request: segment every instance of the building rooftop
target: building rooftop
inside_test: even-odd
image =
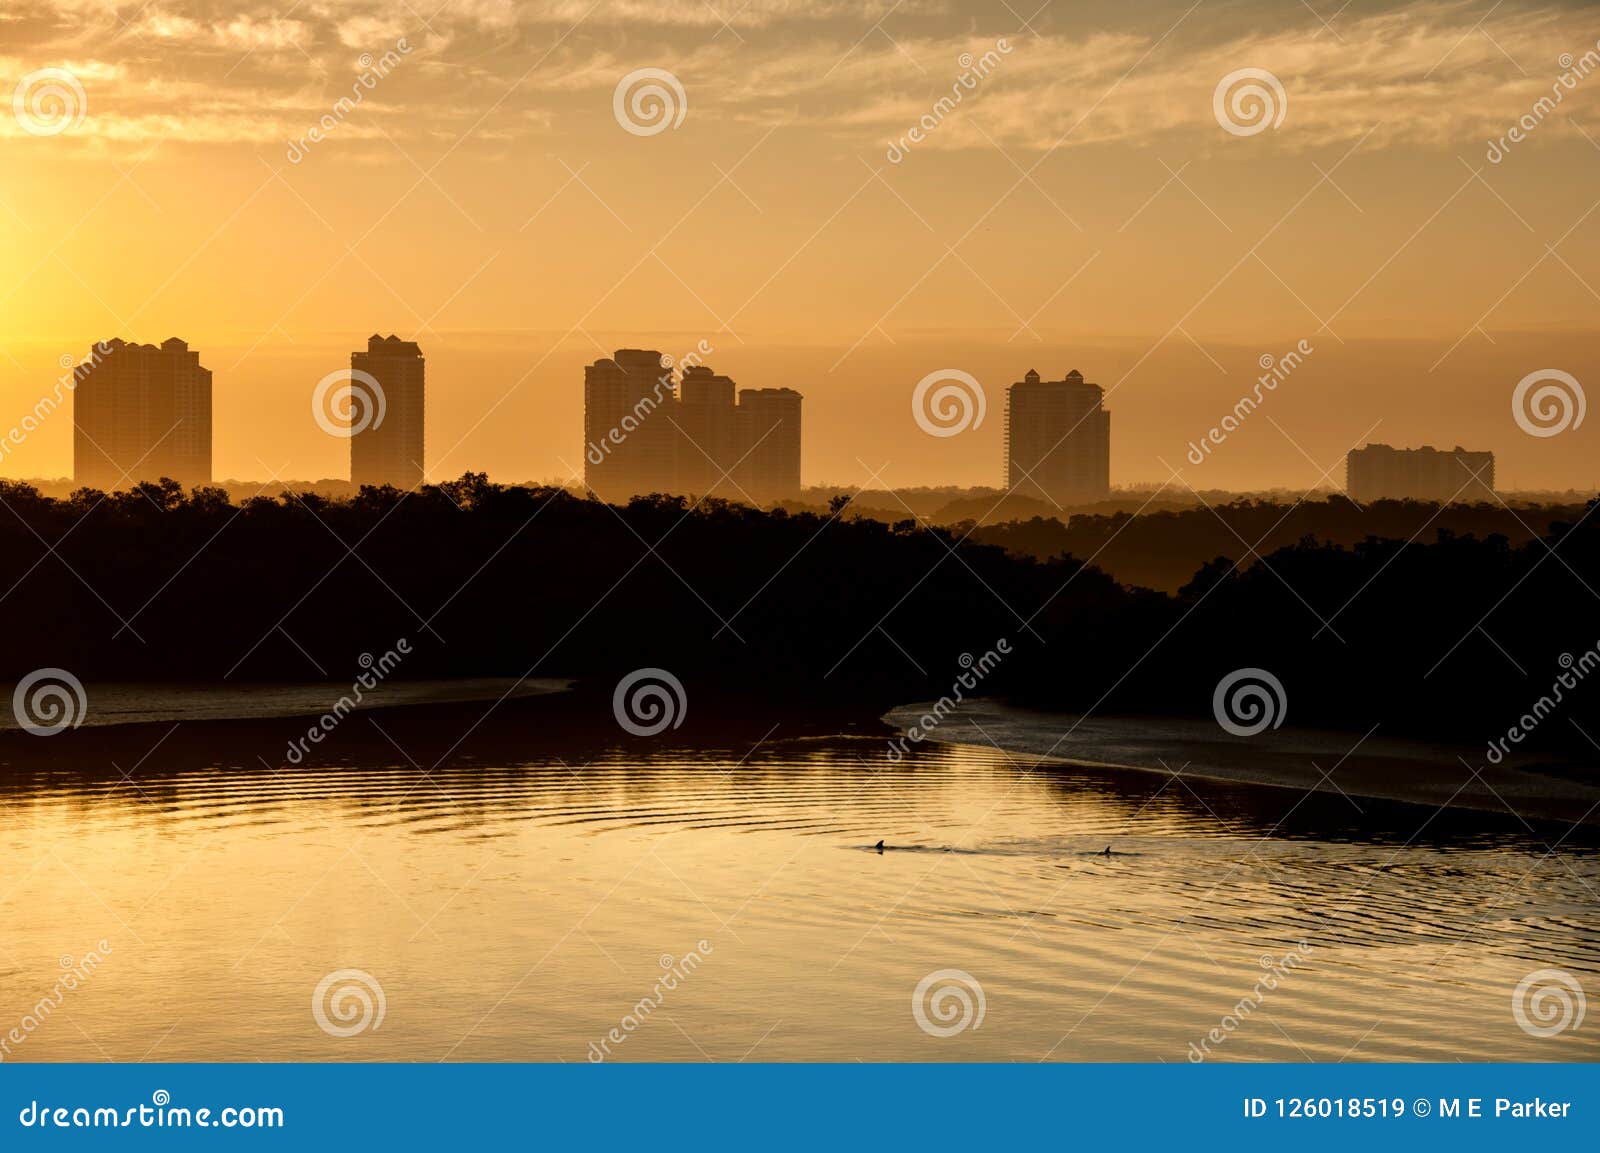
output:
[[[1371,442],[1359,449],[1353,449],[1352,452],[1422,453],[1462,453],[1485,452],[1489,450],[1469,450],[1458,444],[1453,449],[1441,450],[1429,445],[1412,448],[1397,448],[1386,443],[1378,443]]]
[[[1009,386],[1013,389],[1026,386],[1036,386],[1042,390],[1057,389],[1066,387],[1091,388],[1103,393],[1101,386],[1086,381],[1080,371],[1073,369],[1066,373],[1062,380],[1043,380],[1037,370],[1030,368],[1021,380]]]
[[[148,352],[184,352],[189,350],[188,342],[176,337],[169,337],[159,345],[124,341],[120,336],[102,342],[97,346],[112,351],[125,349]]]
[[[421,351],[417,342],[403,340],[392,334],[386,337],[374,333],[368,339],[368,355],[406,355],[421,356]]]

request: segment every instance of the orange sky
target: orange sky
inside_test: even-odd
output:
[[[1600,10],[1588,5],[1331,4],[1230,3],[1037,5],[660,0],[564,0],[536,5],[457,0],[424,19],[387,3],[301,3],[286,17],[268,6],[61,0],[0,6],[0,81],[20,99],[0,122],[0,438],[50,390],[61,359],[104,337],[188,339],[214,373],[218,478],[345,476],[348,445],[321,432],[309,412],[311,388],[375,330],[419,340],[429,359],[428,462],[435,479],[482,467],[504,480],[564,478],[581,465],[581,364],[623,344],[680,353],[708,341],[712,364],[748,387],[791,385],[806,394],[805,481],[996,484],[1005,386],[1032,366],[1054,378],[1074,367],[1110,390],[1113,484],[1170,479],[1204,488],[1339,483],[1343,451],[1365,439],[1494,449],[1502,487],[1593,487],[1596,423],[1533,438],[1512,420],[1511,391],[1527,373],[1549,368],[1600,381],[1594,329],[1600,303]],[[909,411],[915,382],[943,367],[972,372],[989,396],[984,425],[951,438],[927,437]],[[667,69],[682,86],[683,121],[648,136],[624,130],[613,107],[618,81],[640,68]],[[1316,351],[1199,467],[1184,454],[1252,385],[1260,356],[1279,356],[1304,338]],[[1247,136],[1225,130],[1212,99],[1220,80],[1240,68],[1266,69],[1282,86],[1282,121]],[[0,454],[0,476],[58,476],[70,471],[71,419],[63,410]],[[28,107],[42,69],[65,69],[67,106]],[[1485,151],[1525,116],[1533,126],[1493,164]],[[334,115],[364,71],[373,86]],[[924,138],[887,155],[926,116]],[[967,75],[959,106],[935,107]]]

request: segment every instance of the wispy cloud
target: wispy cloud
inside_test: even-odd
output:
[[[886,144],[922,113],[963,71],[959,59],[1007,37],[1015,52],[924,146],[939,149],[1003,147],[1025,151],[1113,143],[1141,146],[1187,132],[1221,148],[1233,142],[1215,126],[1211,94],[1221,76],[1243,67],[1268,69],[1283,84],[1289,108],[1269,147],[1316,148],[1369,136],[1369,147],[1449,145],[1495,135],[1561,72],[1560,56],[1594,51],[1600,28],[1589,10],[1557,6],[1494,8],[1433,0],[1375,14],[1285,23],[1280,5],[1261,5],[1262,20],[1243,23],[1236,5],[1214,16],[1202,6],[1172,34],[1164,17],[1139,31],[1109,31],[1043,15],[1026,31],[1006,10],[952,3],[710,2],[700,0],[568,0],[524,5],[502,0],[455,0],[428,17],[369,0],[304,2],[286,17],[263,7],[220,19],[201,0],[177,0],[144,9],[97,0],[56,0],[8,8],[6,77],[53,65],[80,70],[88,92],[88,115],[73,135],[81,141],[127,141],[153,134],[203,144],[273,140],[348,84],[362,52],[381,51],[403,34],[415,45],[417,66],[373,103],[395,114],[384,129],[399,138],[454,134],[495,109],[480,129],[487,141],[581,128],[611,115],[605,94],[626,71],[645,65],[671,68],[683,79],[696,115],[735,124],[784,122],[855,149]],[[1600,101],[1600,83],[1572,92],[1562,112],[1582,117]],[[1544,131],[1552,137],[1571,130],[1564,116]]]

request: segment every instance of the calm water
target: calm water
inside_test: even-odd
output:
[[[419,773],[399,753],[372,764],[301,770],[164,768],[159,747],[126,783],[119,774],[15,771],[0,791],[0,1034],[25,1017],[103,939],[110,952],[42,1021],[32,1017],[6,1060],[286,1059],[582,1061],[615,1028],[614,1057],[633,1060],[1181,1060],[1259,984],[1262,962],[1311,946],[1214,1051],[1223,1059],[1600,1059],[1600,1006],[1581,1027],[1540,1039],[1513,1020],[1512,991],[1530,971],[1557,967],[1600,994],[1600,858],[1586,841],[1483,817],[1439,816],[1418,836],[1429,811],[1313,796],[1274,832],[1299,795],[1125,774],[1032,772],[992,749],[930,748],[890,765],[881,739],[781,739],[781,731],[757,749],[629,748]],[[383,1020],[348,1038],[329,1035],[313,1015],[313,991],[328,974],[359,968],[382,990]],[[928,974],[952,968],[981,987],[982,1021],[948,1037],[925,1032],[913,1015],[913,991]]]

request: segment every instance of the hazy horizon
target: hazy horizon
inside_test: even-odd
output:
[[[1327,484],[1350,446],[1370,440],[1494,450],[1501,488],[1593,487],[1594,423],[1543,440],[1511,420],[1512,388],[1545,368],[1595,379],[1600,215],[1588,190],[1600,165],[1591,56],[1598,27],[1582,4],[1353,3],[1329,15],[1250,2],[1014,11],[983,3],[750,4],[729,15],[690,0],[635,0],[617,5],[451,4],[425,19],[370,3],[234,10],[226,21],[193,0],[151,8],[76,0],[11,6],[0,68],[12,79],[64,67],[83,89],[61,131],[41,136],[16,115],[0,118],[0,137],[15,161],[1,177],[0,428],[10,427],[95,340],[185,338],[215,375],[215,476],[343,476],[347,447],[309,419],[309,391],[376,330],[419,341],[428,360],[427,476],[564,477],[582,468],[582,365],[621,346],[715,349],[705,360],[746,387],[794,387],[804,394],[806,483],[998,484],[1005,386],[1033,367],[1052,379],[1074,367],[1109,392],[1112,482],[1243,489]],[[986,422],[954,438],[927,437],[910,417],[911,388],[941,368],[973,373],[987,389]],[[1196,467],[1182,457],[1252,387],[1259,361],[1305,340],[1317,350],[1228,443]],[[1282,85],[1281,121],[1240,133],[1225,126],[1214,99],[1225,75],[1264,68]],[[614,103],[639,69],[667,69],[681,86],[681,122],[639,127]],[[0,476],[49,476],[70,472],[70,417],[60,417],[0,458]],[[1529,112],[1555,89],[1554,111]]]
[[[1184,455],[1256,382],[1257,346],[1215,342],[1205,348],[1221,370],[1181,337],[1151,352],[1131,344],[1073,345],[942,340],[921,346],[860,350],[831,376],[825,369],[843,350],[833,345],[720,347],[705,361],[746,387],[794,387],[805,395],[804,484],[878,487],[1001,486],[1005,388],[1031,367],[1054,379],[1075,368],[1107,389],[1112,422],[1111,481],[1117,488],[1168,481],[1175,491],[1342,488],[1344,452],[1368,441],[1405,446],[1465,447],[1496,452],[1499,490],[1591,490],[1600,482],[1586,426],[1549,440],[1529,437],[1511,419],[1506,373],[1556,342],[1533,334],[1499,334],[1490,354],[1452,373],[1426,374],[1429,341],[1397,339],[1322,344],[1244,425],[1195,467]],[[601,356],[597,347],[552,333],[440,333],[421,344],[428,361],[427,478],[436,482],[479,470],[501,479],[582,481],[582,366]],[[325,374],[344,365],[369,334],[266,352],[243,343],[201,343],[180,330],[123,337],[153,344],[174,335],[187,340],[214,374],[214,478],[248,481],[347,477],[348,444],[324,434],[308,416],[309,389]],[[911,418],[910,389],[928,370],[969,364],[988,394],[984,423],[953,438],[929,438]],[[12,424],[55,386],[63,354],[86,359],[91,341],[80,348],[14,343],[7,348],[20,367],[0,360],[0,394],[11,398]],[[0,458],[0,476],[15,479],[72,475],[70,403]],[[610,347],[652,347],[677,357],[702,337],[690,333],[609,333]],[[1580,381],[1600,359],[1579,333],[1559,338]],[[1382,361],[1411,365],[1413,388],[1399,394],[1371,366]],[[1169,393],[1135,384],[1143,377],[1174,379],[1181,387]],[[1295,341],[1285,338],[1274,355],[1293,349]]]

